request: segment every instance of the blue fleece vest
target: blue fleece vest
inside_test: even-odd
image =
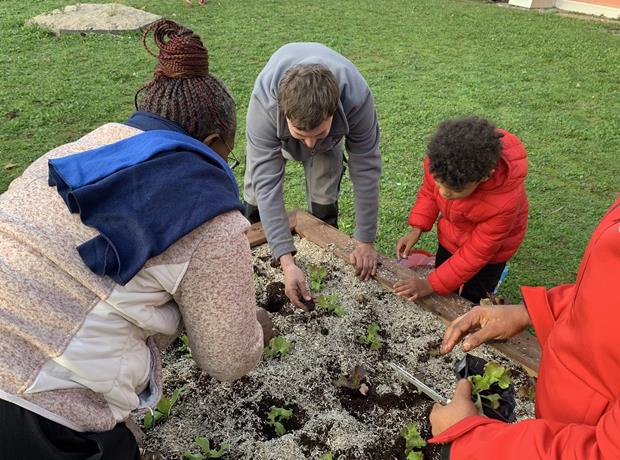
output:
[[[78,246],[78,252],[87,266],[96,274],[109,277],[123,286],[142,268],[148,259],[160,254],[176,241],[200,225],[216,216],[234,209],[243,210],[235,177],[224,160],[201,142],[183,133],[166,130],[152,130],[99,148],[49,161],[49,186],[55,186],[72,213],[79,213],[82,223],[98,230],[100,235]]]

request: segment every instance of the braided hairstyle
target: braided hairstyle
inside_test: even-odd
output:
[[[154,113],[175,122],[185,129],[191,136],[201,141],[211,134],[218,134],[226,140],[233,139],[236,129],[236,117],[234,100],[225,85],[216,77],[209,73],[208,51],[204,46],[199,36],[192,31],[170,20],[162,19],[149,26],[144,32],[142,41],[147,52],[159,59],[154,71],[153,80],[143,85],[135,94],[135,105],[138,110]],[[159,51],[158,56],[147,47],[147,38],[151,33]],[[144,91],[139,101],[137,97]]]

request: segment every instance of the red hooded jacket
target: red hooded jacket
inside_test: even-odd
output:
[[[527,155],[524,146],[516,136],[504,130],[498,130],[504,135],[500,140],[502,147],[502,154],[492,176],[486,181],[481,183],[472,194],[463,199],[447,200],[442,198],[429,171],[429,161],[427,156],[424,166],[424,180],[409,216],[409,224],[424,231],[429,231],[440,213],[437,229],[438,239],[441,245],[454,255],[429,275],[428,280],[434,291],[441,295],[445,295],[453,291],[476,275],[485,265],[505,262],[513,256],[524,238],[527,226],[528,214],[528,203],[525,187],[525,178],[527,174]]]
[[[620,460],[620,297],[620,198],[612,207],[594,231],[582,259],[575,284],[558,286],[549,290],[539,287],[522,287],[524,299],[542,349],[536,393],[536,419],[524,421],[511,425],[481,416],[467,417],[429,441],[441,443],[453,441],[450,460],[480,459],[527,460],[543,459]]]

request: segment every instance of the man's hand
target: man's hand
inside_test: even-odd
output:
[[[472,389],[471,384],[467,379],[461,379],[457,384],[454,395],[450,403],[444,406],[435,402],[429,418],[432,426],[432,434],[436,436],[460,421],[472,415],[479,415],[471,399],[471,393]]]
[[[257,320],[260,324],[263,330],[263,343],[265,347],[274,336],[273,325],[268,313],[265,309],[261,308],[257,308],[256,312]]]
[[[356,248],[353,251],[350,256],[350,261],[354,266],[356,270],[356,275],[360,280],[365,281],[376,275],[377,255],[375,248],[374,243],[357,242]]]
[[[305,275],[301,269],[296,265],[291,254],[286,254],[279,258],[283,270],[285,282],[285,293],[291,302],[297,307],[305,311],[309,311],[303,302],[312,299],[307,287]]]
[[[422,230],[414,227],[411,232],[404,236],[399,239],[396,244],[396,257],[399,259],[404,258],[409,256],[413,247],[419,239],[422,232]]]
[[[528,312],[524,305],[503,305],[499,306],[477,306],[465,314],[454,320],[448,327],[445,333],[441,347],[441,353],[449,353],[460,339],[474,329],[480,329],[464,338],[462,348],[463,352],[468,352],[483,343],[495,339],[507,339],[517,334],[527,327],[531,322]]]
[[[397,282],[394,286],[394,290],[397,295],[405,297],[412,301],[425,297],[435,292],[426,279],[414,278]]]

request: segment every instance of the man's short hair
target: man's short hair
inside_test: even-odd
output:
[[[455,190],[461,190],[467,183],[479,181],[490,176],[498,161],[501,156],[502,150],[500,139],[502,135],[491,122],[483,118],[471,117],[448,120],[441,123],[432,138],[428,146],[429,168],[430,172],[434,177]]]
[[[338,84],[332,72],[322,64],[297,64],[287,70],[279,84],[278,104],[280,112],[289,120],[296,129],[307,131],[314,129],[337,111],[339,96]]]

